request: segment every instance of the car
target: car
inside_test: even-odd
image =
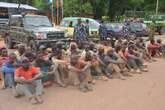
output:
[[[148,25],[143,24],[145,23],[141,23],[135,22],[136,23],[133,22],[128,25],[128,29],[131,36],[132,35],[138,37],[144,37],[149,35],[149,30],[147,26]]]
[[[17,15],[12,15],[10,16],[8,30],[5,31],[8,32],[5,38],[5,41],[6,45],[9,49],[14,47],[15,44],[24,44],[28,46],[31,46],[32,48],[37,50],[37,49],[40,45],[44,45],[48,47],[53,46],[56,42],[61,41],[66,42],[68,41],[67,37],[65,37],[65,32],[57,28],[54,28],[50,22],[47,16],[28,14],[24,15],[20,14],[15,14]]]
[[[79,19],[81,19],[82,23],[85,23],[87,19],[88,21],[89,19],[89,37],[94,37],[98,36],[99,31],[98,33],[98,31],[100,26],[100,23],[99,22],[95,20],[90,18],[76,17],[65,17],[65,19],[64,17],[60,23],[60,27],[64,28],[65,30],[65,31],[69,37],[73,37],[74,29],[75,25],[76,26],[78,18]],[[70,22],[72,22],[72,26],[69,26]]]
[[[105,24],[105,25],[107,32],[108,37],[109,36],[118,37],[123,37],[124,35],[123,27],[125,26],[121,23],[109,23]]]

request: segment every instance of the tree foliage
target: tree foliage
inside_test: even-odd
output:
[[[78,16],[90,14],[93,14],[92,7],[90,3],[88,2],[83,1],[79,0],[64,0],[64,10],[65,16]]]
[[[96,18],[100,19],[103,16],[108,16],[112,19],[114,19],[116,15],[117,16],[123,15],[126,10],[130,10],[147,11],[151,11],[155,12],[156,5],[156,1],[158,0],[62,0],[64,1],[64,16],[81,16],[92,15]],[[50,9],[51,5],[49,2],[49,0],[0,0],[0,1],[7,2],[21,3],[25,3],[31,5],[40,9]],[[159,8],[160,10],[163,9],[165,10],[165,1],[163,0],[159,0],[160,1]]]

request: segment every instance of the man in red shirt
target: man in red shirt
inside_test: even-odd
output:
[[[161,48],[162,47],[158,44],[154,42],[156,41],[153,39],[149,41],[151,42],[150,43],[147,48],[150,55],[150,56],[154,57],[159,51]]]
[[[33,66],[31,66],[28,60],[29,59],[23,59],[22,62],[22,66],[16,69],[15,72],[15,80],[17,84],[16,89],[16,96],[23,95],[24,95],[28,98],[31,103],[32,104],[43,103],[43,101],[41,97],[43,90],[43,88],[41,80],[42,75],[40,74],[39,73],[39,69]]]

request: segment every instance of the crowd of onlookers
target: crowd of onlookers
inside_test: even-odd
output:
[[[85,92],[92,91],[96,80],[102,80],[106,81],[113,78],[118,78],[124,81],[127,77],[131,77],[135,73],[140,74],[148,71],[147,64],[146,66],[145,62],[153,62],[155,61],[154,57],[157,56],[157,57],[164,56],[164,46],[161,42],[161,40],[156,41],[152,38],[147,46],[146,43],[142,38],[128,37],[127,39],[123,38],[118,38],[115,43],[113,48],[107,40],[95,43],[87,40],[82,40],[78,38],[78,41],[69,43],[66,47],[63,42],[58,42],[52,47],[47,47],[43,45],[39,46],[38,50],[34,51],[31,47],[27,47],[21,44],[17,48],[14,52],[10,52],[10,54],[6,48],[0,48],[0,62],[2,85],[3,89],[8,88],[12,88],[14,96],[17,97],[24,95],[27,97],[32,104],[43,103],[42,95],[43,93],[43,86],[49,86],[55,82],[62,87],[66,87],[70,85],[77,87],[80,91]]]

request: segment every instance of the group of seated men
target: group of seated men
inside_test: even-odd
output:
[[[71,42],[68,46],[64,48],[64,44],[62,42],[58,42],[55,46],[51,48],[47,48],[41,45],[36,53],[33,49],[29,47],[25,47],[24,45],[19,45],[15,52],[9,54],[6,48],[1,48],[0,53],[1,57],[0,58],[1,73],[2,85],[3,88],[12,88],[15,97],[25,95],[31,104],[43,103],[42,95],[43,93],[43,86],[56,82],[59,86],[63,87],[67,87],[68,85],[72,85],[84,92],[92,91],[96,80],[100,79],[106,81],[113,78],[118,78],[122,80],[126,80],[126,77],[131,77],[135,73],[140,74],[148,71],[147,66],[144,62],[151,62],[156,61],[152,58],[156,56],[164,56],[164,47],[160,39],[156,42],[153,40],[150,41],[150,44],[146,45],[145,41],[141,38],[131,38],[125,39],[119,38],[115,43],[115,47],[111,47],[108,41],[103,41],[98,43],[88,42],[84,43],[84,47],[80,49],[75,42]]]

